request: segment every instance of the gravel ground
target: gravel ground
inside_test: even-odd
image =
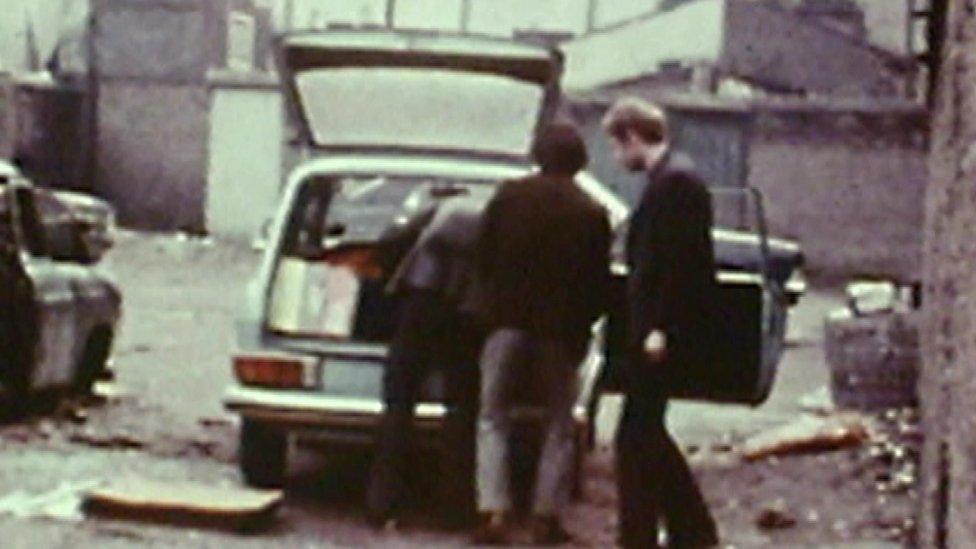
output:
[[[302,451],[292,465],[280,518],[268,531],[251,535],[85,518],[70,506],[73,495],[88,486],[128,476],[238,486],[240,482],[235,463],[236,419],[221,410],[220,395],[231,379],[228,358],[233,348],[232,320],[246,281],[257,265],[258,256],[243,244],[124,232],[104,267],[115,275],[125,294],[125,324],[116,344],[114,385],[122,394],[97,405],[71,403],[26,420],[0,426],[0,535],[4,547],[363,547],[454,547],[467,544],[465,535],[439,531],[426,500],[420,496],[397,532],[373,532],[361,520],[361,487],[369,457],[361,454],[333,460]],[[669,421],[689,454],[720,524],[725,545],[737,547],[895,547],[910,538],[913,493],[909,478],[918,435],[899,418],[877,422],[890,439],[852,449],[745,463],[734,452],[746,436],[799,417],[798,398],[827,384],[821,349],[823,315],[839,301],[834,293],[815,291],[805,299],[792,317],[791,342],[772,399],[758,410],[685,403],[674,404]],[[583,499],[569,510],[568,525],[580,546],[603,547],[612,545],[615,527],[615,499],[610,450],[601,448],[588,457]],[[50,497],[56,504],[13,507],[8,502],[21,495]],[[417,493],[428,493],[437,475],[429,474],[420,479]]]

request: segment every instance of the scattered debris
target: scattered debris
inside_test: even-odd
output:
[[[827,417],[803,416],[797,421],[754,436],[746,441],[742,450],[743,457],[747,460],[752,461],[768,457],[810,452],[832,450],[859,445],[869,438],[869,433],[863,418],[855,414],[839,414]]]
[[[797,520],[782,507],[778,505],[764,508],[756,518],[756,525],[760,530],[767,531],[791,528],[797,525]]]
[[[125,434],[98,434],[87,431],[80,431],[70,435],[68,440],[73,443],[85,444],[92,447],[106,449],[118,449],[122,450],[133,449],[141,449],[147,446],[145,442],[129,435]]]
[[[84,501],[84,511],[92,515],[151,522],[221,528],[243,531],[256,529],[269,524],[281,503],[283,496],[281,490],[256,490],[240,488],[206,486],[198,484],[179,482],[163,482],[138,479],[129,479],[113,486],[93,489],[86,494]]]
[[[52,490],[40,493],[30,493],[23,490],[19,490],[0,497],[0,514],[5,514],[20,518],[46,518],[70,521],[79,521],[83,519],[83,513],[81,512],[82,494],[96,487],[99,482],[90,480],[76,483],[63,482]]]
[[[211,440],[191,440],[188,444],[188,449],[192,450],[197,455],[208,457],[211,457],[215,454],[219,447],[219,443]]]
[[[126,392],[113,382],[101,382],[101,381],[94,384],[92,392],[93,397],[109,403],[120,401],[128,396]]]
[[[816,390],[803,396],[799,400],[799,407],[805,412],[823,416],[827,416],[836,412],[836,406],[833,400],[829,387],[824,386]]]
[[[838,408],[875,412],[896,408],[916,405],[918,400],[917,384],[920,365],[919,315],[914,312],[902,312],[858,318],[844,308],[827,317],[824,328],[824,348],[831,375],[831,393]]]
[[[37,425],[37,433],[40,438],[44,440],[48,440],[52,438],[55,434],[57,430],[53,422],[47,419],[42,419]]]
[[[34,433],[33,431],[22,427],[17,427],[19,428],[4,429],[2,433],[2,437],[4,441],[19,443],[28,443],[33,437]]]
[[[82,424],[88,421],[89,416],[88,411],[78,407],[71,407],[67,412],[65,417],[73,423],[78,424]]]
[[[233,427],[233,421],[231,418],[223,417],[205,417],[198,420],[199,425],[205,428],[216,428]]]
[[[856,316],[863,316],[888,313],[893,311],[898,303],[897,287],[891,282],[885,281],[857,281],[847,285],[846,292],[848,307]]]
[[[59,420],[68,421],[77,424],[83,424],[87,422],[89,418],[88,411],[84,408],[84,404],[77,398],[61,401],[54,413],[54,417]]]
[[[143,354],[152,351],[152,347],[147,344],[137,344],[130,350],[134,354]]]

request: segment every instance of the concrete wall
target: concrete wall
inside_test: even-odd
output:
[[[0,72],[0,158],[9,158],[13,155],[14,141],[14,127],[13,110],[14,106],[13,91],[13,77],[8,73]]]
[[[668,105],[669,114],[686,134],[676,136],[688,153],[707,156],[695,160],[711,173],[711,183],[728,188],[747,183],[760,189],[765,197],[766,215],[772,235],[794,238],[801,243],[808,258],[808,272],[827,283],[861,275],[893,277],[911,282],[920,279],[922,205],[927,174],[924,140],[924,116],[916,107],[903,103],[875,106],[822,103],[767,104],[744,102],[726,102],[724,115],[719,99],[704,101],[697,107],[686,98]],[[581,127],[591,155],[590,171],[632,204],[643,188],[643,177],[624,172],[613,161],[609,145],[599,123],[607,103],[582,100],[564,109]],[[715,199],[717,221],[727,226],[751,226],[753,215],[740,198],[725,194]],[[723,165],[729,170],[742,170],[739,181],[713,175]],[[746,155],[744,166],[736,160],[739,153]],[[701,130],[700,138],[687,134]]]
[[[278,201],[283,178],[284,112],[277,81],[267,76],[227,74],[214,74],[211,79],[210,128],[208,154],[208,173],[206,219],[208,232],[247,240],[257,235],[264,222],[271,217]]]
[[[908,281],[920,280],[924,192],[927,175],[921,113],[845,113],[832,110],[761,111],[754,122],[749,147],[748,182],[764,192],[771,230],[775,234],[796,238],[802,243],[812,274],[830,278],[864,275],[894,277]]]
[[[87,172],[90,155],[88,138],[87,102],[84,91],[66,86],[58,86],[52,83],[15,80],[12,91],[13,105],[10,153],[21,162],[23,171],[36,183],[47,187],[77,190],[89,190]]]
[[[205,204],[207,173],[208,103],[207,74],[211,68],[224,66],[227,57],[227,10],[248,10],[251,3],[245,0],[129,0],[92,0],[92,8],[96,31],[92,37],[94,53],[97,158],[95,190],[115,203],[121,224],[146,229],[202,231],[205,225]],[[267,52],[269,15],[261,10],[252,10],[256,15],[255,67],[263,67]]]
[[[608,83],[632,78],[657,71],[664,60],[717,60],[722,47],[725,0],[699,0],[668,12],[640,19],[617,28],[584,36],[563,46],[566,56],[566,66],[563,84],[566,89],[586,89]]]
[[[905,88],[906,76],[892,69],[897,60],[895,56],[866,44],[837,30],[801,20],[789,11],[766,2],[747,0],[727,0],[725,40],[719,66],[723,72],[749,79],[770,88],[812,94],[854,96],[890,96],[899,94]]]
[[[972,261],[976,254],[976,240],[973,236],[976,225],[976,89],[973,85],[976,44],[976,16],[970,3],[948,2],[946,52],[953,52],[944,56],[932,125],[931,177],[926,198],[924,324],[922,335],[923,361],[920,383],[922,406],[922,423],[925,435],[920,482],[918,489],[919,519],[917,547],[971,547],[976,536],[976,421],[973,404],[976,400],[976,276]]]
[[[121,223],[136,227],[168,230],[185,229],[202,229],[206,162],[206,72],[218,55],[217,27],[213,15],[201,3],[188,0],[145,0],[137,2],[114,2],[110,0],[96,0],[93,4],[96,32],[94,36],[94,68],[96,72],[97,130],[96,191],[114,203]]]
[[[108,199],[116,206],[120,223],[137,228],[164,230],[199,230],[203,228],[203,210],[206,177],[207,91],[202,85],[166,86],[118,81],[100,86],[98,117],[97,192]]]

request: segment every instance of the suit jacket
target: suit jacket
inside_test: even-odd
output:
[[[606,309],[610,283],[609,254],[611,235],[608,214],[604,208],[579,189],[571,178],[540,174],[504,183],[487,206],[479,254],[479,266],[484,282],[489,325],[519,328],[538,336],[558,339],[575,346],[583,345],[588,339],[590,326]]]
[[[474,277],[473,259],[481,230],[483,202],[467,197],[455,197],[438,204],[436,209],[420,212],[405,225],[388,232],[381,240],[385,258],[381,261],[385,271],[391,273],[387,288],[390,293],[397,293],[413,290],[426,291],[436,294],[461,312],[473,314],[479,313],[480,299]]]
[[[655,385],[667,381],[660,377],[661,370],[650,365],[643,359],[643,341],[652,330],[662,330],[668,337],[668,357],[664,369],[667,373],[680,375],[689,362],[707,360],[715,327],[713,312],[717,292],[714,252],[711,231],[713,218],[711,196],[690,159],[683,154],[672,152],[648,176],[648,184],[631,219],[627,242],[627,257],[630,273],[627,283],[629,314],[628,330],[631,359],[625,381],[639,386]]]

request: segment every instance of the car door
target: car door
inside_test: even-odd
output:
[[[735,189],[713,189],[713,194],[736,193],[745,213],[742,219],[750,220],[748,230],[756,235],[756,244],[747,251],[755,256],[751,261],[735,263],[755,266],[748,270],[723,267],[727,262],[716,256],[718,292],[712,313],[720,336],[716,338],[715,360],[691,376],[688,386],[671,388],[672,397],[755,405],[764,402],[771,390],[784,345],[787,301],[778,284],[771,283],[768,236],[761,193],[751,188]],[[622,372],[629,358],[626,352],[627,333],[626,266],[617,261],[614,266],[614,292],[605,332],[605,369],[601,382],[605,389],[620,388]],[[621,257],[623,237],[627,229],[622,226],[614,256]]]
[[[785,330],[789,303],[782,286],[775,280],[771,265],[769,239],[762,194],[754,187],[713,189],[713,196],[734,196],[742,206],[739,230],[755,234],[757,243],[746,252],[753,254],[754,259],[745,263],[756,266],[752,270],[720,268],[718,272],[719,301],[716,305],[720,336],[717,363],[712,365],[716,382],[713,393],[714,400],[753,405],[759,405],[767,399],[771,391],[785,344]],[[717,256],[717,264],[730,263]]]
[[[33,187],[27,184],[12,184],[8,195],[18,240],[21,246],[21,259],[32,290],[33,310],[26,321],[35,323],[36,344],[33,355],[33,366],[30,376],[29,388],[37,390],[66,385],[71,382],[74,374],[78,343],[77,322],[77,309],[71,279],[50,256],[47,249],[45,234],[37,209]]]

